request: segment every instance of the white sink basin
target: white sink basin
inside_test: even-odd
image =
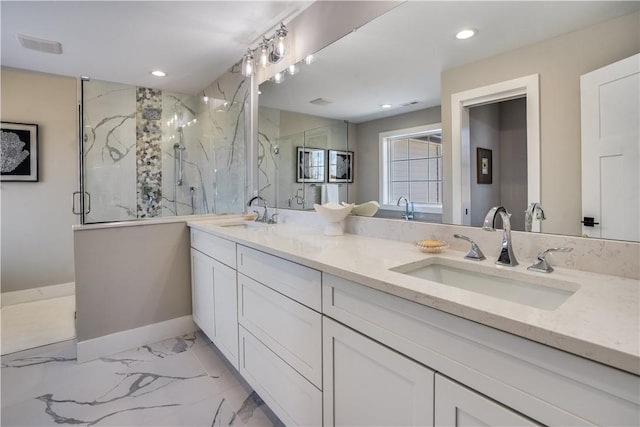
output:
[[[407,275],[474,292],[546,310],[554,310],[567,300],[579,289],[578,285],[543,276],[535,277],[523,272],[511,271],[493,266],[474,265],[441,258],[430,258],[421,261],[392,268],[390,270]]]

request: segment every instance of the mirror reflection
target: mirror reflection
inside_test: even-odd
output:
[[[259,178],[261,194],[281,208],[308,209],[336,194],[339,201],[361,203],[374,200],[382,205],[376,216],[402,219],[413,212],[411,219],[478,226],[491,206],[504,205],[512,215],[512,229],[562,234],[598,236],[582,226],[580,79],[582,75],[639,52],[638,2],[406,2],[314,54],[314,61],[309,65],[302,63],[295,75],[284,74],[283,82],[264,81],[259,88]],[[531,144],[530,102],[524,94],[508,95],[494,103],[476,103],[467,109],[468,121],[460,132],[472,135],[468,145],[462,149],[463,184],[469,188],[469,202],[457,202],[461,212],[454,212],[458,190],[453,187],[452,142],[452,95],[527,76],[537,76],[539,110],[537,164],[526,144]],[[353,182],[329,183],[329,157],[325,157],[325,182],[300,182],[296,180],[297,148],[338,150],[352,153]],[[453,33],[472,22],[479,33],[469,40],[456,40]],[[425,129],[432,134],[423,147],[424,135],[415,133]],[[394,151],[394,144],[408,147]],[[527,190],[537,184],[537,193]]]

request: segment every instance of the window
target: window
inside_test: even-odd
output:
[[[442,140],[440,124],[433,125],[395,131],[380,134],[381,171],[380,194],[381,203],[384,209],[404,209],[404,203],[398,208],[397,203],[398,199],[403,196],[414,203],[415,212],[442,213]]]

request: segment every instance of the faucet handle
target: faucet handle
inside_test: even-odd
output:
[[[469,242],[471,245],[469,252],[465,255],[465,259],[475,260],[476,261],[480,261],[486,259],[483,253],[479,247],[473,240],[466,236],[457,234],[454,234],[453,237]]]
[[[271,224],[277,224],[279,215],[280,214],[276,212],[271,215],[269,220],[268,223]]]
[[[548,253],[553,252],[569,252],[573,250],[573,248],[565,247],[561,247],[559,248],[550,248],[543,251],[538,254],[537,259],[535,263],[528,267],[528,270],[546,273],[551,273],[553,270],[553,268],[545,258]]]

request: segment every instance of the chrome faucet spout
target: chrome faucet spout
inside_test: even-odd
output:
[[[404,196],[400,196],[397,202],[397,206],[400,206],[400,203],[403,199],[405,203],[405,211],[402,215],[402,217],[406,220],[408,220],[413,219],[414,215],[413,202],[408,202],[410,201]],[[409,208],[410,203],[411,203],[411,211]]]
[[[515,256],[512,245],[511,236],[510,214],[503,206],[497,206],[490,209],[485,218],[483,226],[483,229],[487,231],[495,231],[495,221],[497,216],[500,215],[503,225],[503,235],[499,254],[496,263],[497,265],[515,266],[519,264]]]
[[[247,202],[247,206],[251,206],[253,202],[257,200],[263,202],[264,211],[262,217],[258,216],[256,219],[257,222],[265,222],[265,223],[269,221],[268,210],[268,205],[266,200],[259,196],[255,196]]]

